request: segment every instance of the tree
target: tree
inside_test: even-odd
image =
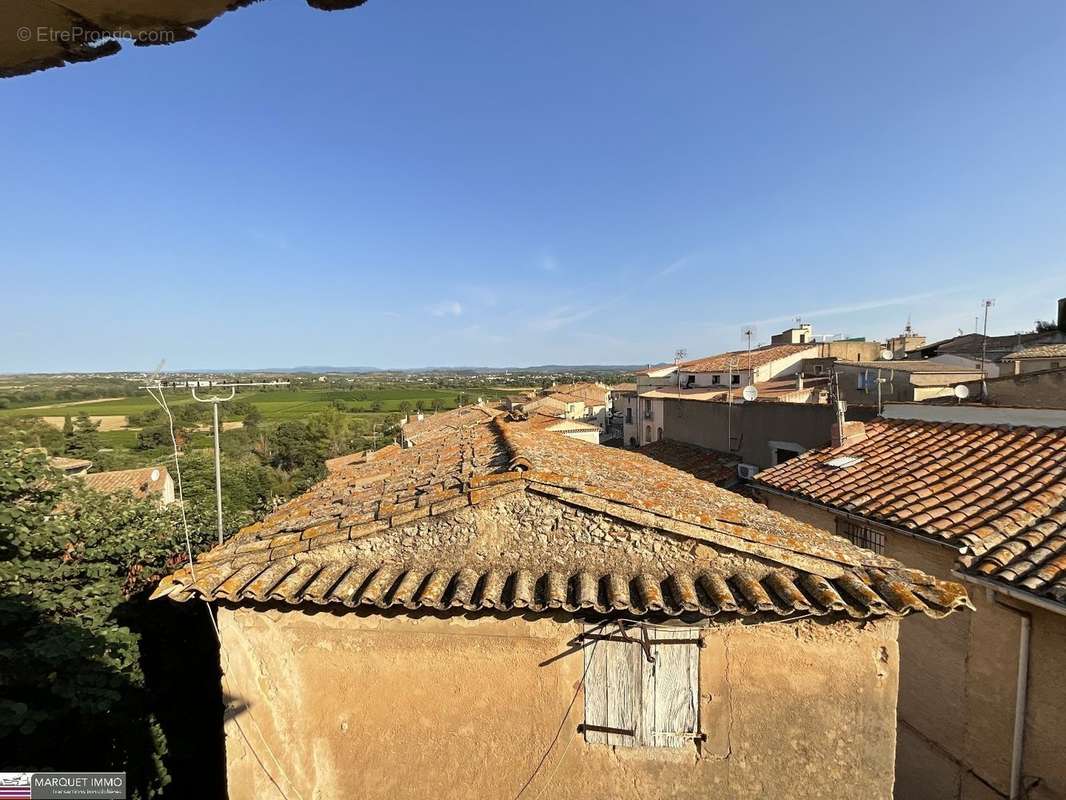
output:
[[[275,428],[270,437],[270,448],[273,465],[289,472],[298,471],[312,476],[322,472],[328,446],[323,438],[310,430],[304,423],[296,421],[282,422]]]
[[[93,769],[104,763],[124,766],[131,798],[156,795],[170,780],[166,767],[167,737],[153,710],[154,702],[141,665],[141,635],[135,628],[146,612],[146,593],[159,576],[186,560],[175,514],[129,495],[97,495],[49,469],[42,454],[28,454],[19,446],[0,448],[0,676],[0,747],[19,754],[20,769]],[[204,541],[193,540],[195,550],[203,549]]]
[[[87,458],[93,456],[99,449],[99,440],[98,433],[99,423],[91,420],[87,413],[80,412],[72,424],[71,433],[67,438],[66,451],[67,455],[75,457]]]
[[[349,453],[354,449],[352,440],[353,434],[349,417],[333,408],[324,411],[310,418],[307,424],[309,433],[312,437],[320,440],[324,443],[327,456],[332,457]]]
[[[1048,333],[1057,331],[1058,327],[1056,321],[1036,320],[1034,330],[1035,333]]]
[[[72,419],[70,415],[66,415],[64,418],[64,422],[62,430],[63,434],[68,440],[72,438],[74,433],[74,429]]]
[[[245,427],[254,429],[259,427],[262,421],[263,417],[262,413],[257,406],[251,405],[247,412],[245,413],[243,422]]]
[[[410,401],[404,400],[399,403],[398,408],[402,415],[406,415],[410,413],[412,407]]]
[[[383,409],[383,404],[381,400],[374,400],[370,406],[370,410],[375,413],[380,413]]]
[[[440,411],[442,407],[442,401],[438,398],[434,398],[431,405],[433,413],[435,413]]]
[[[425,410],[426,404],[423,399],[418,399],[415,404],[416,409],[420,412],[422,412]]]

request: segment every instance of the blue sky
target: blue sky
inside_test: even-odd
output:
[[[126,48],[116,57],[0,82],[4,179],[0,199],[1,371],[152,369],[164,357],[170,369],[328,364],[393,366],[651,362],[667,359],[680,346],[694,355],[741,347],[740,327],[755,322],[762,340],[800,314],[820,332],[883,337],[898,332],[910,313],[915,328],[935,339],[972,326],[983,296],[997,298],[990,329],[1009,333],[1054,315],[1054,300],[1066,294],[1066,7],[1056,1],[1012,6],[988,2],[898,3],[419,2],[374,0],[353,11],[322,13],[294,0],[271,0],[220,18],[191,41],[167,47]]]

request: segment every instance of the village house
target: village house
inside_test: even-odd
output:
[[[851,361],[839,360],[832,366],[836,374],[838,399],[845,400],[849,407],[866,407],[875,411],[883,404],[891,401],[908,402],[953,395],[956,384],[982,380],[980,366],[947,364],[931,361],[902,360],[868,361]]]
[[[811,452],[758,475],[751,487],[768,507],[938,577],[968,581],[977,612],[930,626],[920,619],[902,627],[896,796],[908,800],[984,800],[991,798],[1046,800],[1066,797],[1063,733],[1066,729],[1066,679],[1061,668],[1066,645],[1066,411],[965,405],[887,404],[883,416],[868,423],[846,422],[835,446]]]
[[[1021,374],[1047,370],[1055,370],[1066,366],[1066,343],[1055,343],[1036,346],[1012,353],[1003,358],[1003,362],[1008,365],[1008,371],[1014,374]]]
[[[988,405],[1039,408],[1066,408],[1066,365],[1058,368],[1024,372],[1019,374],[1009,374],[983,381],[974,381],[963,384],[971,401]],[[935,399],[927,401],[933,403],[957,403],[953,397]]]
[[[97,492],[109,494],[124,492],[128,492],[138,499],[150,499],[164,506],[175,502],[175,488],[174,481],[166,467],[160,465],[134,469],[79,474],[78,478],[90,489]]]
[[[815,341],[810,324],[800,324],[771,337],[771,344],[747,350],[739,350],[681,362],[650,367],[637,373],[634,390],[620,392],[620,406],[623,413],[623,441],[626,447],[641,447],[666,437],[666,403],[680,399],[695,403],[702,402],[733,404],[747,402],[809,404],[829,404],[833,366],[842,359],[877,359],[882,351],[882,344],[859,338],[838,337]],[[743,392],[751,384],[757,394],[753,401],[744,401]],[[725,425],[720,438],[733,440],[732,432]],[[824,444],[828,438],[820,438],[816,444]],[[828,436],[828,426],[821,433]],[[790,442],[797,437],[785,437]]]
[[[970,604],[960,584],[930,577],[640,454],[570,439],[501,414],[339,472],[161,582],[153,597],[215,602],[220,637],[229,796],[232,800],[292,797],[570,797],[888,798],[892,797],[897,683],[897,627],[915,624],[907,616],[938,619]]]

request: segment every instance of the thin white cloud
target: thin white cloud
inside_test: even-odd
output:
[[[808,322],[819,318],[836,316],[924,301],[953,294],[958,294],[965,290],[957,289],[940,290],[866,301],[802,311],[796,313],[771,317],[754,321],[755,326],[768,325],[784,322],[791,322],[798,317]],[[731,329],[747,323],[737,323],[713,325],[709,329],[718,330]]]
[[[549,254],[542,257],[540,265],[541,269],[547,272],[557,272],[559,268],[559,265],[556,259],[551,255]]]
[[[658,273],[660,277],[672,274],[683,268],[689,261],[692,258],[693,254],[687,254],[661,268]]]
[[[429,306],[429,310],[432,315],[437,317],[452,316],[458,317],[462,315],[463,311],[462,305],[457,301],[442,301],[442,302]]]
[[[565,328],[589,318],[608,308],[615,306],[620,302],[620,298],[615,297],[606,299],[595,305],[578,306],[566,305],[556,307],[539,316],[532,318],[528,324],[531,329],[539,331],[550,332]]]

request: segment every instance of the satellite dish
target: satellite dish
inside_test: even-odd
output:
[[[150,476],[152,483],[158,480],[160,476],[160,473],[158,469],[153,469]]]
[[[883,349],[880,353],[882,360],[892,360],[893,354],[891,350],[887,349]]]
[[[968,398],[970,394],[970,390],[967,386],[963,384],[959,384],[954,387],[954,394],[960,401]]]
[[[754,385],[750,385],[745,386],[742,392],[743,399],[750,402],[756,400],[758,396],[758,390]]]

